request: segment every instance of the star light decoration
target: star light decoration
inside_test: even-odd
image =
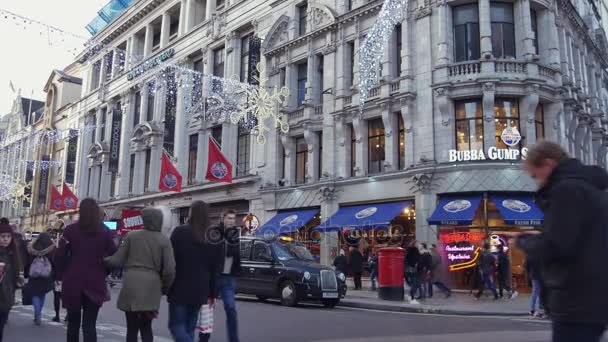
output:
[[[360,111],[363,111],[364,105],[368,98],[370,90],[378,84],[379,78],[379,66],[382,60],[385,46],[388,44],[392,33],[396,25],[404,21],[407,16],[407,10],[408,0],[387,0],[384,3],[374,24],[369,33],[366,37],[360,50],[359,66],[360,74],[359,90],[360,94]]]
[[[31,194],[26,193],[26,189],[31,189],[31,183],[24,183],[13,179],[7,175],[2,175],[0,182],[0,201],[6,202],[10,202],[13,208],[17,209],[24,201],[31,202]]]
[[[256,66],[257,73],[254,78],[260,86],[254,87],[250,86],[245,88],[246,96],[246,102],[238,104],[238,111],[232,112],[230,119],[232,123],[247,122],[248,118],[252,117],[256,119],[257,123],[252,129],[252,133],[257,134],[257,140],[258,144],[265,144],[266,140],[266,133],[272,129],[265,124],[267,119],[272,119],[274,128],[278,128],[284,133],[289,132],[289,125],[285,118],[284,114],[280,112],[279,108],[285,104],[290,92],[286,86],[279,89],[276,85],[268,91],[264,84],[269,80],[265,77],[265,68],[260,62]]]

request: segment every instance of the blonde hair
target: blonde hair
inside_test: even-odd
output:
[[[541,166],[544,160],[553,160],[559,163],[560,162],[569,158],[568,154],[559,144],[544,140],[539,142],[530,148],[527,153],[526,162],[534,166]]]

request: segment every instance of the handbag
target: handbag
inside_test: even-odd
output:
[[[214,309],[211,305],[204,304],[199,311],[199,313],[196,330],[200,333],[205,334],[209,334],[213,332],[214,322]]]

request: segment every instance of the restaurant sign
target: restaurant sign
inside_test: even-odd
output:
[[[501,135],[501,139],[503,143],[512,148],[504,149],[493,147],[489,147],[485,152],[483,149],[459,150],[452,149],[448,151],[449,155],[449,162],[475,161],[490,160],[509,161],[526,160],[528,149],[525,147],[520,150],[518,149],[510,149],[517,146],[521,141],[521,135],[516,128],[509,127],[504,129]]]
[[[485,238],[485,234],[481,232],[465,232],[461,233],[440,234],[440,239],[442,243],[445,256],[448,262],[450,271],[456,271],[473,267],[476,265],[480,250],[479,246]]]

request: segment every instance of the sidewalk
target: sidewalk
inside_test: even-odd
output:
[[[349,288],[346,297],[342,300],[338,306],[386,311],[454,315],[485,316],[525,316],[529,315],[529,302],[530,296],[527,294],[521,294],[516,298],[512,300],[506,300],[506,299],[494,301],[489,291],[485,291],[485,296],[478,300],[471,296],[468,291],[464,292],[457,291],[453,292],[451,297],[446,299],[443,293],[435,288],[434,297],[420,302],[420,304],[409,304],[407,289],[406,292],[406,300],[402,302],[387,301],[378,299],[378,294],[369,289],[370,282],[364,278],[363,285],[364,290],[358,291],[353,290],[352,281],[348,280]]]

